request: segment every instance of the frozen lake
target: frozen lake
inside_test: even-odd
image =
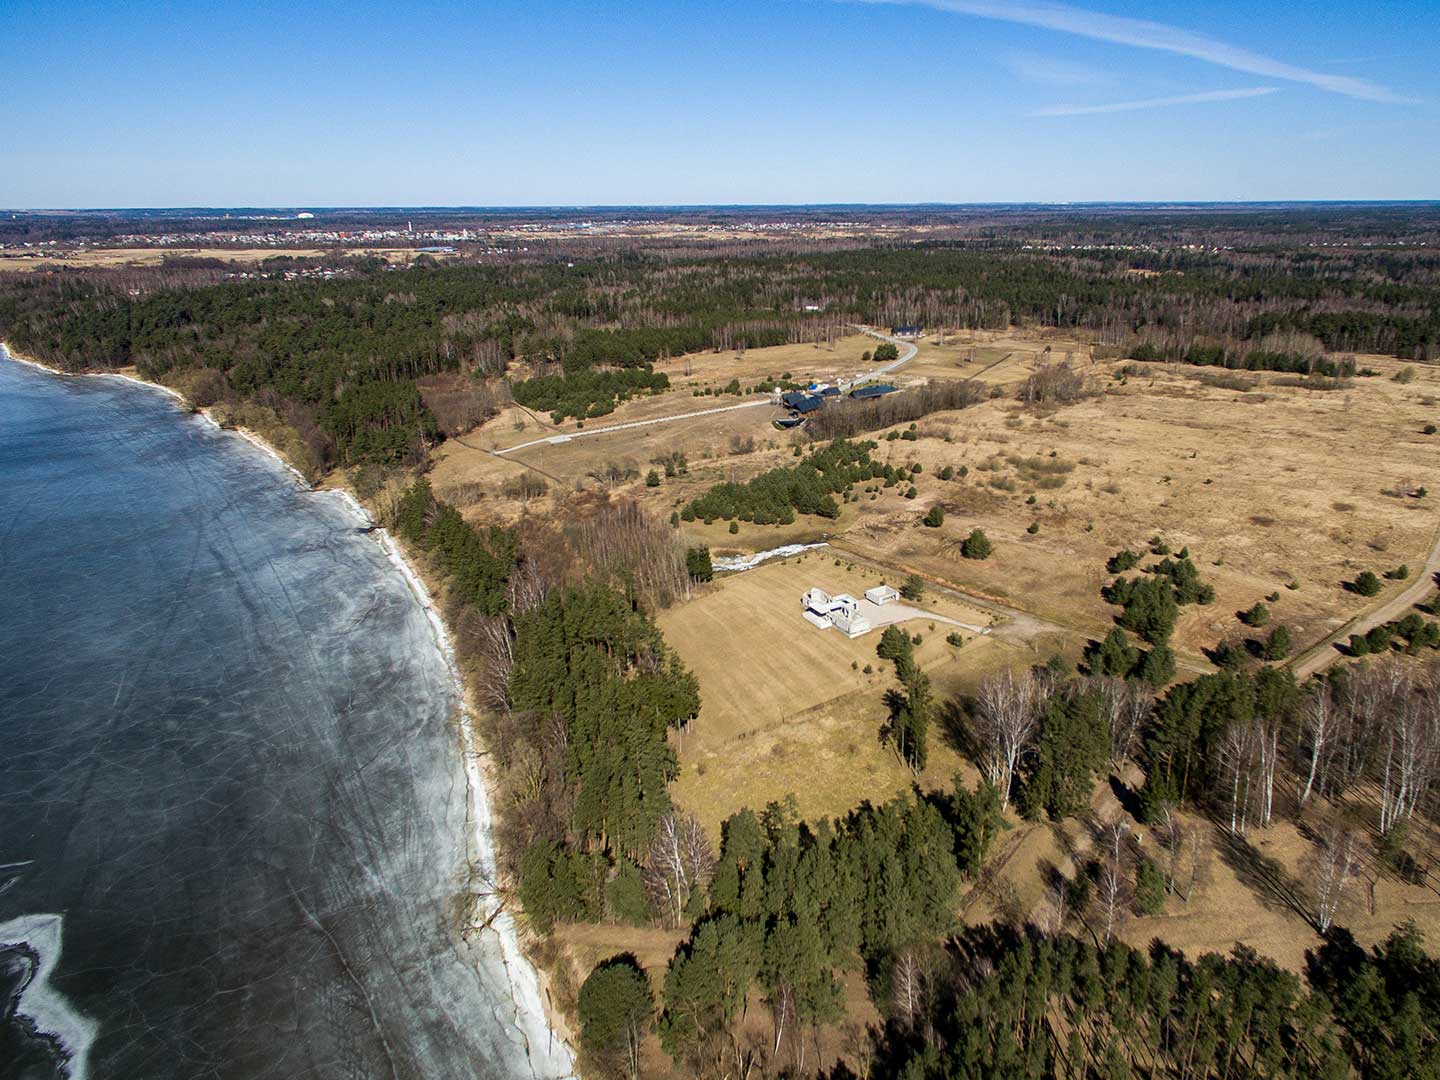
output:
[[[542,1077],[568,1075],[570,1061],[523,990],[518,996],[494,932],[463,943],[457,931],[472,837],[450,672],[421,604],[350,506],[336,495],[304,492],[275,460],[144,387],[109,378],[58,378],[0,357],[0,1007],[0,1077]]]

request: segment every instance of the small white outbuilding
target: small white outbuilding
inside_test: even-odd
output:
[[[893,602],[899,599],[899,592],[894,588],[887,585],[882,585],[866,590],[865,595],[866,599],[877,606]]]

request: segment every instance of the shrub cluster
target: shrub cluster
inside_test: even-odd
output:
[[[873,442],[852,442],[839,438],[827,447],[814,452],[792,466],[772,469],[745,483],[726,482],[716,485],[684,507],[681,515],[684,520],[740,520],[763,524],[790,524],[798,513],[833,518],[839,515],[839,506],[833,495],[847,492],[855,484],[883,477],[889,486],[905,475],[903,470],[872,460],[869,452],[877,445]]]

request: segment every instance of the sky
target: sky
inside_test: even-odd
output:
[[[1023,0],[523,0],[519,2],[175,3],[0,0],[0,208],[50,207],[739,204],[1440,198],[1440,85],[1432,55],[1440,33],[1440,0],[1379,0],[1367,3],[1086,0],[1074,5]]]

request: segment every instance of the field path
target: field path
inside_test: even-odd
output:
[[[1296,680],[1300,681],[1327,667],[1342,655],[1334,646],[1344,637],[1353,634],[1364,634],[1376,626],[1398,619],[1411,607],[1422,600],[1435,586],[1440,570],[1440,528],[1438,530],[1423,570],[1410,585],[1369,613],[1351,620],[1295,660],[1292,667]]]
[[[776,399],[767,395],[761,400],[754,400],[733,405],[718,407],[675,415],[635,421],[598,428],[586,429],[549,436],[513,446],[493,451],[495,455],[503,455],[544,444],[558,444],[584,437],[595,436],[744,409],[777,405]]]

